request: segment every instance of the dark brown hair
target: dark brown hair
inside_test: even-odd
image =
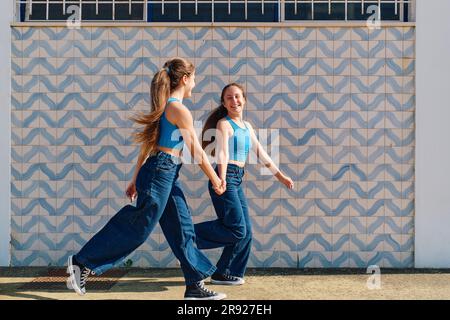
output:
[[[207,146],[215,141],[214,135],[208,142],[204,138],[206,132],[210,129],[216,129],[218,121],[228,115],[228,112],[224,105],[224,100],[225,94],[228,88],[232,87],[236,87],[240,89],[242,93],[245,100],[247,100],[246,94],[243,86],[237,83],[230,83],[223,88],[221,95],[221,102],[220,106],[213,110],[208,117],[203,128],[202,133],[202,149],[206,149]],[[214,156],[215,154],[215,149],[211,149],[211,155]]]

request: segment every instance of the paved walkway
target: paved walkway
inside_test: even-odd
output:
[[[237,287],[209,285],[212,290],[225,292],[231,300],[267,300],[350,299],[441,299],[450,300],[450,270],[420,270],[416,269],[400,270],[381,270],[380,289],[368,289],[368,282],[370,275],[364,270],[358,269],[313,269],[309,270],[295,269],[250,269],[247,274],[245,284]],[[180,269],[122,269],[122,277],[109,278],[117,282],[106,290],[90,290],[86,295],[81,297],[66,288],[63,277],[55,278],[48,278],[50,268],[0,268],[0,300],[9,299],[120,299],[172,300],[182,299],[184,291],[184,282]],[[377,287],[377,280],[373,278],[369,285]],[[91,282],[109,280],[93,277]],[[46,289],[39,288],[39,285],[47,286]],[[65,270],[59,269],[59,273],[63,274]]]

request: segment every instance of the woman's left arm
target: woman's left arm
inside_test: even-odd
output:
[[[249,128],[252,145],[253,150],[262,163],[270,170],[277,179],[289,189],[293,189],[294,184],[291,178],[282,173],[262,146],[257,138],[253,128],[249,122],[246,122],[248,128]]]

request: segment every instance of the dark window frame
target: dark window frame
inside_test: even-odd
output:
[[[283,1],[265,0],[247,0],[247,16],[245,16],[245,0],[231,0],[231,14],[228,14],[228,0],[214,0],[214,17],[213,14],[213,1],[199,0],[197,6],[198,14],[194,14],[195,0],[181,1],[181,13],[178,7],[179,2],[175,0],[147,0],[131,0],[131,16],[129,12],[129,0],[98,0],[98,14],[97,16],[95,0],[81,0],[81,21],[93,21],[144,22],[227,22],[233,23],[240,22],[250,22],[315,21],[366,21],[372,14],[367,13],[367,8],[372,5],[378,4],[378,0],[364,0],[365,13],[361,13],[362,0],[331,0],[330,14],[328,0],[297,0],[296,8],[294,0],[284,0],[284,16],[280,10]],[[74,15],[66,13],[69,6],[80,4],[78,0],[65,0],[66,14],[63,14],[63,6],[64,0],[31,0],[32,6],[32,13],[27,19],[26,15],[30,8],[28,0],[15,0],[18,5],[18,20],[22,22],[29,21],[65,21]],[[401,0],[397,1],[398,6],[395,14],[395,0],[381,0],[381,21],[395,21],[408,22],[413,0],[405,0],[403,10],[403,21],[401,13]],[[345,4],[347,4],[347,16],[345,12]],[[261,7],[264,2],[264,13]],[[113,1],[116,5],[113,11]],[[144,3],[148,3],[145,9]],[[164,10],[161,9],[164,2]]]

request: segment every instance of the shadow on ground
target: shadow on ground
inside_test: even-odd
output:
[[[439,299],[450,299],[450,288],[447,284],[450,276],[450,269],[380,269],[382,275],[394,275],[389,278],[383,278],[383,291],[376,293],[366,288],[367,269],[338,268],[302,269],[275,268],[263,269],[250,268],[246,273],[247,285],[237,288],[223,288],[230,297],[238,297],[244,299],[264,299],[276,297],[283,299],[337,298],[348,297],[352,299],[369,298],[380,298],[391,299],[399,296],[413,299],[435,297]],[[134,299],[162,297],[166,299],[178,299],[183,296],[184,286],[183,275],[180,268],[164,269],[119,268],[111,270],[109,274],[90,277],[87,284],[87,291],[96,295],[90,297],[101,299],[116,299],[124,297],[123,293]],[[0,299],[39,299],[44,300],[63,299],[74,299],[79,298],[74,292],[68,289],[65,281],[66,276],[63,268],[56,268],[59,272],[51,273],[55,268],[33,267],[24,268],[20,267],[8,268],[2,267],[0,271]]]
[[[90,276],[86,285],[87,291],[91,293],[117,292],[118,293],[132,290],[135,293],[143,292],[147,293],[167,291],[169,287],[176,287],[185,286],[184,282],[175,280],[171,281],[167,279],[183,276],[180,269],[139,269],[119,268],[111,271],[119,271],[120,276],[108,276],[108,272],[100,276]],[[50,268],[36,267],[24,268],[20,267],[18,268],[0,268],[0,278],[7,278],[13,281],[8,282],[0,281],[0,295],[15,298],[36,299],[55,300],[38,294],[43,292],[54,293],[61,293],[66,294],[72,292],[67,287],[66,282],[67,276],[64,269],[60,268]],[[13,279],[19,279],[23,281],[16,281]]]

